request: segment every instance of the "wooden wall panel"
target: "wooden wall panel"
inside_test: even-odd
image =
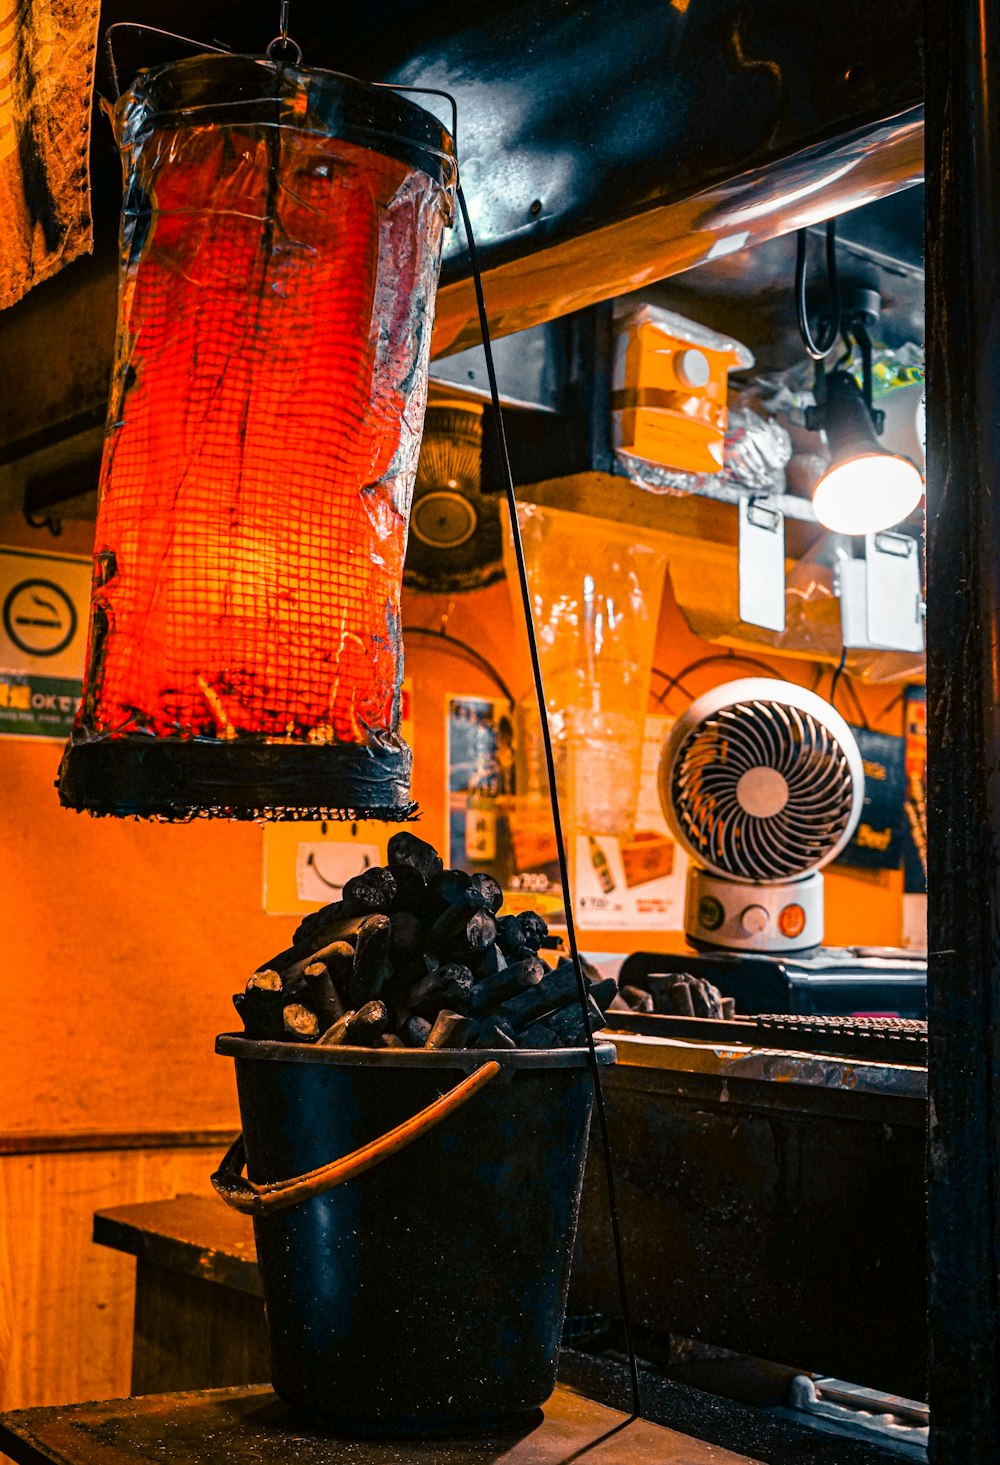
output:
[[[135,1259],[91,1242],[93,1212],[101,1207],[211,1190],[208,1178],[222,1152],[222,1145],[213,1148],[104,1151],[0,1156],[0,1410],[126,1395],[130,1390]]]

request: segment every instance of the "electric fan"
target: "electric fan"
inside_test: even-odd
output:
[[[864,794],[863,765],[858,745],[848,725],[830,704],[809,691],[777,679],[756,678],[728,682],[696,700],[674,726],[661,754],[658,789],[664,813],[675,835],[696,862],[689,870],[684,928],[693,945],[778,953],[819,946],[823,936],[823,880],[819,871],[846,847],[859,820]]]

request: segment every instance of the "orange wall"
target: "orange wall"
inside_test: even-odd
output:
[[[0,1409],[122,1395],[128,1388],[133,1282],[132,1260],[90,1244],[92,1213],[98,1207],[204,1189],[238,1119],[231,1065],[212,1053],[215,1034],[235,1023],[230,997],[265,958],[287,945],[295,920],[262,914],[261,829],[207,820],[180,826],[93,819],[60,809],[53,786],[61,748],[52,743],[0,740],[0,916],[4,950],[0,986],[6,1044],[0,1104]],[[408,641],[407,672],[415,691],[415,794],[424,810],[423,833],[440,844],[445,810],[445,699],[451,693],[496,694],[490,678],[459,655],[414,635]],[[480,650],[520,696],[530,688],[525,636],[504,583],[458,599],[407,597],[404,622],[447,630]],[[839,943],[894,943],[899,940],[900,877],[842,873],[827,877],[828,940]],[[713,649],[688,632],[667,587],[655,661],[670,674]],[[92,526],[72,523],[56,542],[14,519],[0,520],[0,543],[87,554]],[[897,694],[888,688],[859,692],[872,726],[901,731],[901,709],[880,715]],[[747,669],[737,662],[709,667],[691,679],[694,693]],[[91,1152],[50,1153],[66,1131],[100,1136]],[[818,671],[804,662],[773,663],[776,674],[812,685]],[[164,1148],[151,1150],[127,1136],[136,1132]],[[683,705],[677,697],[661,709],[676,714]],[[853,722],[847,695],[837,700]]]
[[[260,828],[208,820],[176,826],[92,818],[60,809],[53,788],[60,749],[53,743],[2,740],[0,744],[0,785],[4,793],[0,833],[5,957],[0,974],[10,1045],[0,1132],[193,1128],[235,1123],[236,1111],[230,1066],[212,1053],[213,1037],[235,1021],[229,998],[262,961],[287,944],[294,921],[262,914]],[[414,785],[428,839],[443,840],[445,765],[445,699],[450,692],[496,694],[489,678],[460,655],[415,636],[408,641],[407,672],[414,686],[416,759]],[[504,581],[486,590],[454,599],[408,596],[404,622],[440,628],[478,648],[520,695],[530,684],[524,638]],[[843,871],[829,875],[827,937],[832,943],[895,944],[900,939],[900,876]],[[716,649],[690,634],[667,586],[655,662],[670,674]],[[91,526],[69,525],[59,542],[11,520],[0,521],[0,542],[86,553]],[[883,717],[898,688],[856,688],[873,727],[898,733],[903,726],[900,702]],[[709,666],[689,679],[694,693],[749,670],[737,661]],[[806,662],[772,660],[775,674],[814,686],[819,670]],[[850,720],[857,721],[845,677],[837,701]],[[684,700],[675,694],[661,710],[679,713]],[[827,668],[818,689],[830,687]],[[588,932],[588,947],[603,944]]]

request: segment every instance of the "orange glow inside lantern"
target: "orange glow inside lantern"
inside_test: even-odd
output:
[[[400,593],[411,497],[422,431],[431,327],[444,227],[450,222],[454,176],[451,141],[435,117],[393,93],[330,73],[299,70],[248,57],[197,57],[142,75],[115,110],[126,175],[116,354],[100,491],[90,638],[83,701],[60,773],[60,798],[69,806],[103,813],[185,817],[197,811],[234,817],[406,817],[411,756],[399,733],[402,660]]]

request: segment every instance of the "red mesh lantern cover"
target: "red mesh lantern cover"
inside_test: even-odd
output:
[[[396,95],[343,77],[229,56],[199,57],[143,74],[115,111],[126,174],[116,356],[100,491],[90,640],[83,702],[59,776],[63,803],[104,813],[359,816],[403,817],[409,810],[410,753],[399,734],[401,676],[400,595],[409,511],[425,405],[427,361],[444,225],[451,221],[451,141],[433,116]]]

